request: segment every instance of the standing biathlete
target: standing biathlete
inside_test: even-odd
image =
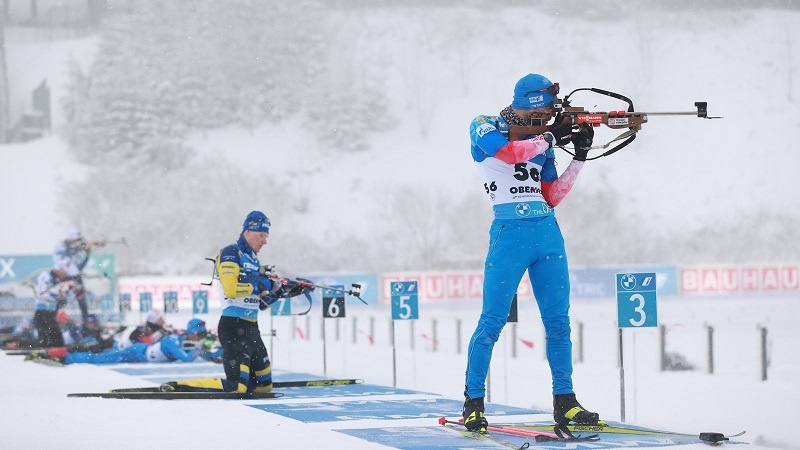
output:
[[[75,281],[75,293],[74,297],[78,303],[83,321],[87,320],[89,313],[87,298],[88,293],[83,285],[82,273],[89,261],[92,249],[96,246],[101,246],[105,245],[105,241],[86,241],[81,235],[79,229],[70,229],[65,239],[56,244],[53,255],[53,263],[55,267],[60,265],[64,267],[70,280]]]
[[[267,242],[271,223],[265,214],[259,211],[252,211],[246,216],[241,234],[236,242],[223,248],[216,259],[216,269],[221,287],[223,308],[218,327],[218,334],[222,349],[222,357],[226,378],[207,378],[169,382],[161,385],[162,391],[195,391],[254,392],[263,393],[270,392],[273,386],[270,360],[258,326],[258,313],[273,304],[278,298],[308,293],[306,289],[294,290],[290,293],[284,292],[282,284],[259,274],[260,263],[257,254]]]
[[[495,217],[490,229],[489,249],[485,262],[482,311],[475,331],[469,343],[463,416],[467,429],[485,431],[488,424],[484,414],[485,384],[493,349],[506,322],[513,299],[523,275],[527,270],[546,333],[546,356],[551,369],[554,403],[554,418],[557,423],[598,423],[599,415],[583,409],[576,400],[572,382],[572,353],[569,311],[570,282],[564,242],[553,210],[570,190],[584,163],[593,138],[593,131],[589,126],[574,133],[570,124],[561,124],[558,116],[549,131],[543,134],[523,136],[520,140],[508,141],[508,125],[531,125],[532,120],[547,122],[556,115],[551,108],[558,92],[558,85],[538,74],[528,74],[515,85],[513,104],[501,111],[500,116],[479,116],[473,120],[470,130],[471,152]],[[553,146],[570,143],[574,143],[576,156],[560,177],[556,172]]]
[[[68,278],[65,264],[60,263],[51,270],[42,272],[37,279],[35,312],[33,318],[33,324],[37,331],[38,339],[34,346],[45,347],[64,347],[64,342],[62,333],[56,317],[59,309],[65,305],[68,299],[75,298],[75,283]]]

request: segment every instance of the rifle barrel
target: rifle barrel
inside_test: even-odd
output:
[[[637,115],[662,115],[666,116],[671,115],[686,115],[697,116],[699,112],[695,111],[675,112],[641,112],[637,111],[632,113],[627,113],[626,116]]]

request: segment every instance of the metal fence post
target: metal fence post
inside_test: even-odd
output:
[[[761,340],[760,344],[761,354],[761,381],[767,381],[767,368],[768,364],[767,349],[767,337],[768,331],[766,327],[760,327],[760,336]]]
[[[461,327],[462,323],[461,319],[457,319],[456,322],[456,352],[457,354],[461,354],[462,350],[461,333]]]
[[[437,321],[436,319],[432,319],[432,330],[431,332],[432,336],[431,335],[432,344],[431,342],[432,348],[432,352],[436,352],[437,350]]]
[[[714,333],[714,329],[711,325],[707,325],[707,347],[708,369],[708,373],[713,375],[714,371],[714,343],[713,339]]]

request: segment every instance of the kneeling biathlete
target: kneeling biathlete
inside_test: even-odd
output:
[[[258,326],[258,311],[266,309],[280,298],[309,293],[310,287],[285,293],[283,284],[259,274],[260,263],[257,254],[266,245],[269,234],[270,221],[265,214],[259,211],[252,211],[247,215],[241,232],[236,242],[221,249],[216,259],[216,269],[221,287],[223,308],[218,327],[219,338],[223,353],[222,359],[226,378],[206,378],[169,382],[161,385],[161,391],[206,392],[252,392],[263,393],[270,392],[273,386],[270,360]]]

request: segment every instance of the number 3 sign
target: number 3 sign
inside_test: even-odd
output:
[[[655,273],[628,273],[616,275],[618,310],[618,327],[654,327],[658,326],[657,317],[657,302]]]

